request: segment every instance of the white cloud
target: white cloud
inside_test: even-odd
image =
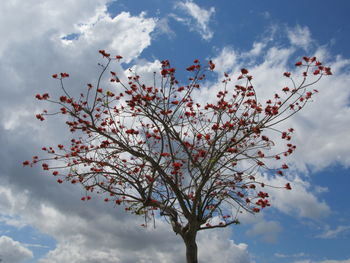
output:
[[[35,93],[48,92],[53,95],[59,91],[54,82],[48,80],[51,73],[66,71],[76,78],[67,81],[74,86],[83,87],[89,82],[93,82],[99,72],[96,68],[97,50],[104,49],[113,54],[119,54],[124,57],[123,62],[129,62],[137,57],[151,42],[151,35],[156,25],[154,18],[145,18],[143,13],[136,17],[124,12],[112,18],[108,15],[105,6],[101,6],[97,0],[95,6],[83,5],[86,9],[91,9],[95,12],[81,10],[81,15],[75,14],[75,1],[70,5],[55,7],[56,19],[63,19],[66,12],[74,17],[66,18],[66,24],[47,22],[41,32],[17,32],[18,35],[24,35],[20,43],[10,38],[0,44],[6,53],[0,64],[0,76],[10,89],[2,89],[2,102],[0,117],[1,125],[8,130],[21,130],[20,126],[26,124],[27,128],[36,129],[37,123],[33,123],[33,113],[38,111],[37,106],[33,102]],[[38,8],[32,10],[30,19],[35,28],[43,26],[34,23],[41,23],[44,11],[41,4]],[[79,38],[74,40],[61,40],[62,36],[72,32],[79,32]],[[17,25],[6,22],[6,29],[18,30]],[[10,99],[15,97],[17,93],[21,93],[20,99],[15,103],[10,103]],[[35,67],[28,67],[24,65],[31,65],[33,61],[37,62]],[[115,65],[117,72],[121,71],[120,65]],[[23,16],[24,24],[27,18],[26,12]],[[45,139],[50,140],[47,135],[52,133],[46,133]],[[21,11],[19,7],[13,13]],[[42,6],[49,5],[50,1]],[[12,50],[15,44],[16,51]],[[67,26],[69,21],[72,26]],[[91,14],[90,18],[85,14]],[[51,63],[54,57],[55,63]],[[53,10],[49,9],[48,14]],[[31,87],[29,90],[24,87]],[[31,3],[33,7],[36,3]],[[89,75],[90,79],[85,77]]]
[[[337,238],[339,235],[344,234],[344,233],[349,231],[350,230],[350,226],[339,226],[334,229],[333,230],[328,227],[326,228],[325,232],[315,237],[317,237],[325,239],[330,239]]]
[[[0,236],[0,261],[6,263],[19,263],[29,259],[33,258],[33,253],[21,243],[12,239],[11,237],[5,236]]]
[[[132,72],[140,76],[142,83],[143,83],[147,86],[152,86],[154,83],[154,72],[156,72],[156,85],[160,85],[157,83],[159,79],[159,73],[161,66],[161,62],[158,60],[152,61],[154,62],[150,62],[143,60],[139,60],[138,63],[131,67]],[[127,76],[131,75],[129,71],[129,69],[128,69],[123,72]]]
[[[248,54],[251,56],[256,56],[260,55],[262,51],[266,45],[266,43],[260,42],[254,42],[253,45],[252,49],[250,50]]]
[[[315,187],[315,192],[319,194],[329,192],[329,191],[328,187],[316,186]]]
[[[214,59],[213,57],[213,62],[215,63],[216,67],[215,66],[215,71],[219,73],[219,77],[223,77],[223,73],[226,72],[226,73],[230,73],[237,70],[239,65],[238,64],[237,54],[236,53],[232,48],[228,47],[224,47],[220,52]]]
[[[170,28],[169,23],[169,18],[167,17],[165,17],[158,20],[157,19],[156,28],[156,34],[165,34],[172,38],[176,36],[176,33]]]
[[[52,237],[56,240],[57,244],[47,255],[37,262],[44,263],[68,262],[77,263],[111,262],[132,263],[142,263],[146,262],[163,263],[179,263],[184,262],[184,246],[182,240],[172,232],[168,223],[157,220],[155,230],[151,227],[147,229],[140,227],[142,219],[133,215],[126,214],[122,208],[107,207],[105,203],[94,199],[89,203],[81,203],[77,195],[64,197],[70,199],[70,207],[59,207],[53,203],[30,201],[28,192],[17,196],[10,187],[0,187],[1,197],[5,193],[8,200],[7,205],[0,207],[6,209],[5,213],[11,210],[13,215],[21,214],[20,218],[23,225],[31,226]],[[199,232],[198,237],[199,257],[204,262],[212,262],[216,258],[225,263],[230,263],[233,258],[239,263],[252,263],[246,244],[235,244],[231,237],[230,229]],[[24,248],[31,245],[23,244]],[[73,193],[70,189],[68,192]],[[35,209],[35,213],[31,212]]]
[[[193,26],[194,26],[195,30],[199,32],[203,39],[208,40],[210,40],[213,36],[213,31],[209,28],[209,24],[211,17],[215,12],[215,8],[213,7],[212,7],[208,10],[205,9],[200,7],[192,1],[188,1],[184,2],[180,2],[175,5],[175,7],[185,11],[187,13],[195,20],[195,24],[191,23],[189,20],[181,18],[180,18],[176,20],[185,22],[189,27],[191,31]],[[179,16],[175,16],[176,19]]]
[[[306,27],[303,27],[299,25],[298,25],[293,28],[289,28],[287,31],[288,37],[290,41],[291,44],[304,49],[304,50],[308,50],[309,47],[312,42],[311,34],[309,28],[305,26]]]
[[[253,225],[246,233],[249,236],[259,236],[265,241],[270,243],[274,243],[277,241],[279,233],[283,230],[279,222],[275,221],[262,221]]]
[[[293,178],[288,178],[277,177],[273,178],[265,176],[263,180],[268,184],[274,186],[283,187],[289,181],[292,187],[291,191],[284,189],[272,188],[266,189],[269,193],[271,197],[271,205],[276,208],[285,213],[295,216],[308,218],[313,219],[317,219],[328,216],[330,213],[330,208],[324,201],[320,201],[310,190],[310,184],[306,181],[297,176]]]
[[[7,21],[0,24],[0,34],[7,37],[0,42],[0,55],[3,53],[4,49],[14,44],[31,41],[48,33],[54,33],[56,32],[60,34],[65,32],[74,30],[74,25],[77,21],[80,22],[85,21],[95,14],[96,10],[101,9],[109,0],[76,0],[78,1],[63,0],[58,4],[56,0],[29,0],[24,2],[14,1],[7,1],[3,3],[0,12],[0,21]],[[30,52],[29,45],[27,52]],[[21,19],[18,19],[19,15]]]
[[[106,12],[106,9],[101,9],[91,20],[84,24],[79,24],[76,26],[79,31],[80,35],[78,39],[69,41],[69,46],[74,46],[69,48],[73,54],[78,54],[94,48],[96,50],[105,49],[113,54],[118,54],[123,55],[124,59],[123,61],[128,62],[137,57],[151,42],[150,34],[156,26],[155,19],[149,18],[144,18],[145,14],[142,13],[138,16],[131,16],[129,13],[123,12],[112,19]]]
[[[320,170],[332,164],[340,164],[346,167],[350,167],[350,156],[348,150],[350,146],[350,134],[347,132],[350,128],[350,111],[348,98],[350,94],[346,84],[349,80],[349,73],[340,69],[336,73],[336,77],[327,78],[321,81],[316,87],[320,92],[315,98],[313,103],[310,104],[298,117],[294,119],[293,125],[296,130],[296,143],[299,147],[295,157],[298,164],[306,163],[316,170]],[[349,61],[343,61],[341,62],[349,65]],[[335,65],[339,64],[336,60]],[[336,94],[342,94],[340,97]]]
[[[248,245],[244,243],[235,244],[233,240],[230,240],[231,231],[228,229],[223,230],[214,230],[199,232],[198,238],[199,252],[199,257],[203,263],[218,262],[228,263],[232,262],[243,263],[253,263],[253,262],[248,252]]]

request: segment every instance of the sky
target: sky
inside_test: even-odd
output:
[[[116,69],[121,73],[126,72],[135,64],[142,75],[159,66],[159,61],[169,59],[178,70],[180,79],[186,76],[185,68],[195,59],[215,61],[216,67],[207,87],[200,95],[199,99],[205,101],[215,93],[224,72],[237,76],[240,68],[248,68],[254,77],[254,85],[262,97],[271,95],[286,84],[282,72],[294,70],[293,64],[303,56],[315,56],[332,67],[333,75],[316,84],[319,93],[301,113],[283,124],[295,128],[294,144],[299,148],[288,160],[290,168],[288,178],[293,186],[293,191],[270,191],[272,207],[255,216],[242,215],[240,225],[218,230],[203,231],[198,235],[199,262],[251,263],[350,263],[350,207],[348,201],[350,178],[350,51],[349,1],[302,0],[288,1],[233,0],[229,1],[169,0],[74,0],[9,0],[2,3],[0,9],[0,90],[0,155],[2,162],[0,169],[0,258],[2,263],[53,263],[57,262],[90,263],[105,262],[112,263],[179,263],[184,262],[184,246],[165,221],[157,219],[156,227],[141,228],[142,218],[128,214],[96,196],[89,202],[80,201],[83,191],[80,186],[60,184],[39,169],[23,167],[22,162],[39,153],[43,145],[56,145],[68,140],[70,135],[65,129],[62,120],[54,117],[44,122],[36,121],[35,114],[50,106],[35,101],[35,94],[47,92],[59,95],[59,88],[50,75],[59,72],[70,72],[67,87],[74,93],[80,93],[87,83],[96,81],[101,60],[97,50],[103,49],[124,56],[123,63]],[[281,179],[266,178],[273,183]]]

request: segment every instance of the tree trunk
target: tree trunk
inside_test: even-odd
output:
[[[198,233],[190,233],[183,237],[185,243],[186,249],[186,257],[187,263],[198,263],[198,257],[197,259],[198,250],[196,242],[196,234]]]

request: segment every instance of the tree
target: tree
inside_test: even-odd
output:
[[[289,71],[282,74],[291,81],[291,88],[284,87],[281,94],[265,102],[259,101],[248,70],[242,68],[235,86],[226,72],[222,84],[222,88],[217,94],[216,101],[200,105],[193,94],[200,88],[208,72],[214,70],[215,64],[211,61],[203,67],[197,59],[187,69],[191,76],[187,85],[181,86],[175,76],[175,70],[166,59],[162,63],[160,74],[154,73],[154,86],[146,86],[139,75],[133,71],[124,83],[115,72],[110,71],[111,90],[105,90],[101,87],[103,78],[112,62],[122,60],[121,56],[112,57],[103,50],[99,50],[106,61],[95,86],[88,84],[85,93],[76,98],[70,95],[64,84],[64,79],[70,77],[68,73],[53,74],[53,78],[59,81],[63,94],[57,100],[51,99],[48,93],[35,95],[37,99],[57,104],[61,108],[55,113],[44,112],[35,116],[42,122],[47,115],[56,114],[66,115],[68,128],[75,136],[68,147],[60,144],[56,147],[42,147],[49,157],[42,159],[35,155],[31,161],[24,161],[23,165],[41,164],[43,169],[58,177],[57,182],[80,183],[88,193],[95,192],[104,196],[104,201],[124,206],[125,210],[145,217],[145,227],[156,211],[171,224],[173,231],[184,239],[187,263],[198,263],[196,238],[198,231],[238,224],[238,214],[243,210],[256,214],[262,209],[269,206],[269,195],[264,189],[271,187],[291,189],[290,182],[280,186],[267,185],[258,174],[263,170],[275,176],[283,176],[288,166],[281,160],[294,152],[296,147],[290,142],[293,130],[279,131],[276,126],[303,109],[317,91],[310,87],[326,75],[331,75],[330,68],[324,66],[313,57],[306,57],[295,65],[302,69],[300,84],[296,83]],[[271,132],[278,133],[278,139],[286,145],[284,151],[274,152],[275,141],[269,138]],[[269,168],[267,163],[273,161],[279,164]],[[87,194],[80,199],[88,201],[92,197]],[[310,82],[308,75],[314,75]]]

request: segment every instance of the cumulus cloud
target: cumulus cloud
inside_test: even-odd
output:
[[[187,1],[185,2],[180,2],[175,5],[175,7],[180,9],[184,11],[193,18],[194,22],[185,18],[177,17],[179,16],[174,16],[174,17],[177,21],[182,22],[188,25],[191,31],[193,27],[195,31],[198,31],[202,37],[202,38],[206,40],[210,40],[213,37],[214,33],[210,28],[209,25],[210,20],[212,16],[215,12],[215,8],[211,7],[207,10],[203,8],[200,7],[192,1]]]
[[[199,252],[199,258],[205,263],[216,262],[231,263],[229,262],[246,263],[253,263],[252,259],[248,252],[248,245],[244,243],[235,244],[233,240],[230,239],[231,233],[228,228],[225,230],[214,230],[199,232],[198,238]]]
[[[100,9],[95,16],[85,23],[80,23],[76,25],[77,29],[79,32],[79,37],[74,40],[62,40],[63,44],[69,45],[67,48],[71,54],[80,54],[89,50],[105,48],[110,52],[123,55],[125,62],[129,62],[140,54],[146,47],[150,45],[151,39],[150,33],[156,28],[156,20],[151,18],[145,18],[145,13],[142,13],[138,16],[131,16],[128,12],[123,12],[113,18],[109,16],[105,7],[104,9]]]
[[[57,33],[60,34],[67,32],[73,31],[76,23],[86,21],[96,14],[96,10],[100,10],[103,9],[108,0],[90,0],[84,1],[80,0],[72,2],[73,1],[65,0],[61,1],[59,6],[55,0],[29,0],[20,4],[15,1],[7,1],[3,3],[0,12],[1,21],[6,21],[6,23],[1,23],[0,28],[1,35],[6,35],[6,37],[0,44],[0,54],[4,54],[4,50],[9,46],[14,44],[26,42],[46,36],[49,37],[46,33],[53,34]],[[17,19],[20,14],[21,19]]]
[[[125,213],[122,208],[118,209],[107,205],[103,201],[98,202],[97,197],[93,199],[91,203],[81,203],[76,193],[64,200],[55,200],[53,196],[48,196],[49,203],[39,199],[29,200],[29,192],[22,194],[16,195],[10,187],[0,187],[0,194],[9,200],[2,207],[1,213],[13,215],[17,215],[22,225],[27,225],[55,238],[57,245],[43,258],[38,262],[73,262],[80,263],[104,261],[109,262],[148,262],[147,258],[156,255],[160,262],[183,262],[182,258],[174,260],[178,254],[182,254],[183,249],[181,240],[172,233],[168,224],[161,221],[157,222],[156,229],[145,229],[140,226],[142,219]],[[58,202],[70,202],[70,207],[60,206]],[[60,190],[56,190],[60,195]]]
[[[6,196],[8,202],[1,207],[4,214],[10,213],[19,215],[23,225],[31,226],[55,238],[57,243],[56,247],[50,250],[47,255],[37,261],[41,263],[70,262],[74,263],[115,262],[130,263],[134,262],[141,263],[147,262],[164,263],[179,263],[184,262],[184,246],[182,240],[172,232],[168,223],[157,219],[155,228],[141,228],[142,218],[127,214],[122,209],[107,207],[104,202],[93,199],[91,203],[82,203],[73,196],[69,196],[66,201],[71,203],[70,207],[59,207],[54,200],[50,202],[30,201],[28,197],[29,193],[17,195],[8,187],[0,187],[0,196]],[[203,262],[211,262],[216,258],[225,263],[229,263],[234,258],[239,263],[251,263],[247,245],[242,243],[236,244],[231,238],[231,233],[230,229],[207,231],[198,234],[199,257],[203,258]],[[28,243],[23,245],[28,247]],[[35,213],[31,212],[35,209]]]
[[[17,36],[21,36],[21,41],[9,38],[2,42],[0,47],[6,54],[1,57],[0,68],[0,76],[5,84],[12,89],[2,89],[2,101],[0,118],[2,127],[7,130],[13,130],[19,127],[20,123],[25,123],[30,127],[35,129],[30,112],[39,112],[38,106],[32,104],[34,92],[49,92],[53,95],[59,91],[48,78],[52,73],[68,71],[74,78],[76,82],[68,81],[72,86],[81,87],[88,82],[93,82],[96,77],[96,54],[99,49],[106,49],[113,54],[122,54],[126,63],[137,57],[150,44],[151,38],[150,34],[156,26],[155,19],[145,18],[143,13],[137,16],[132,16],[124,11],[112,19],[108,14],[103,1],[81,3],[75,2],[54,6],[53,0],[43,3],[31,1],[30,15],[26,16],[28,10],[16,9],[15,5],[9,5],[7,13],[15,13],[24,12],[22,21],[24,25],[32,24],[36,30],[18,31],[20,27],[15,23],[6,22],[7,26],[0,29],[16,32]],[[79,32],[79,37],[74,40],[64,40],[62,37],[73,32]],[[76,5],[85,7],[76,14]],[[14,97],[18,97],[16,105],[10,102]],[[53,16],[47,17],[45,6],[48,13],[55,11]],[[35,61],[35,67],[27,67]],[[49,19],[58,19],[57,24]],[[94,76],[87,80],[86,75]],[[36,28],[41,28],[37,33]],[[49,136],[43,136],[46,140]]]
[[[213,62],[215,63],[216,67],[215,66],[215,71],[219,73],[220,76],[223,76],[224,71],[225,72],[229,73],[237,70],[239,66],[238,61],[237,55],[234,49],[229,47],[224,47],[220,52],[214,59],[213,57]]]
[[[313,219],[317,219],[328,216],[330,213],[330,207],[323,201],[319,200],[315,194],[310,191],[310,184],[306,181],[297,176],[293,178],[273,178],[265,176],[263,180],[268,184],[276,186],[284,186],[288,182],[290,182],[292,186],[292,191],[288,191],[287,193],[285,189],[280,189],[272,188],[268,190],[268,191],[271,196],[271,205],[276,208],[285,213],[291,215]]]
[[[22,244],[19,242],[14,240],[10,237],[6,236],[0,236],[0,261],[5,263],[9,262],[14,263],[19,263],[29,259],[33,258],[33,254],[32,251],[27,248]]]

